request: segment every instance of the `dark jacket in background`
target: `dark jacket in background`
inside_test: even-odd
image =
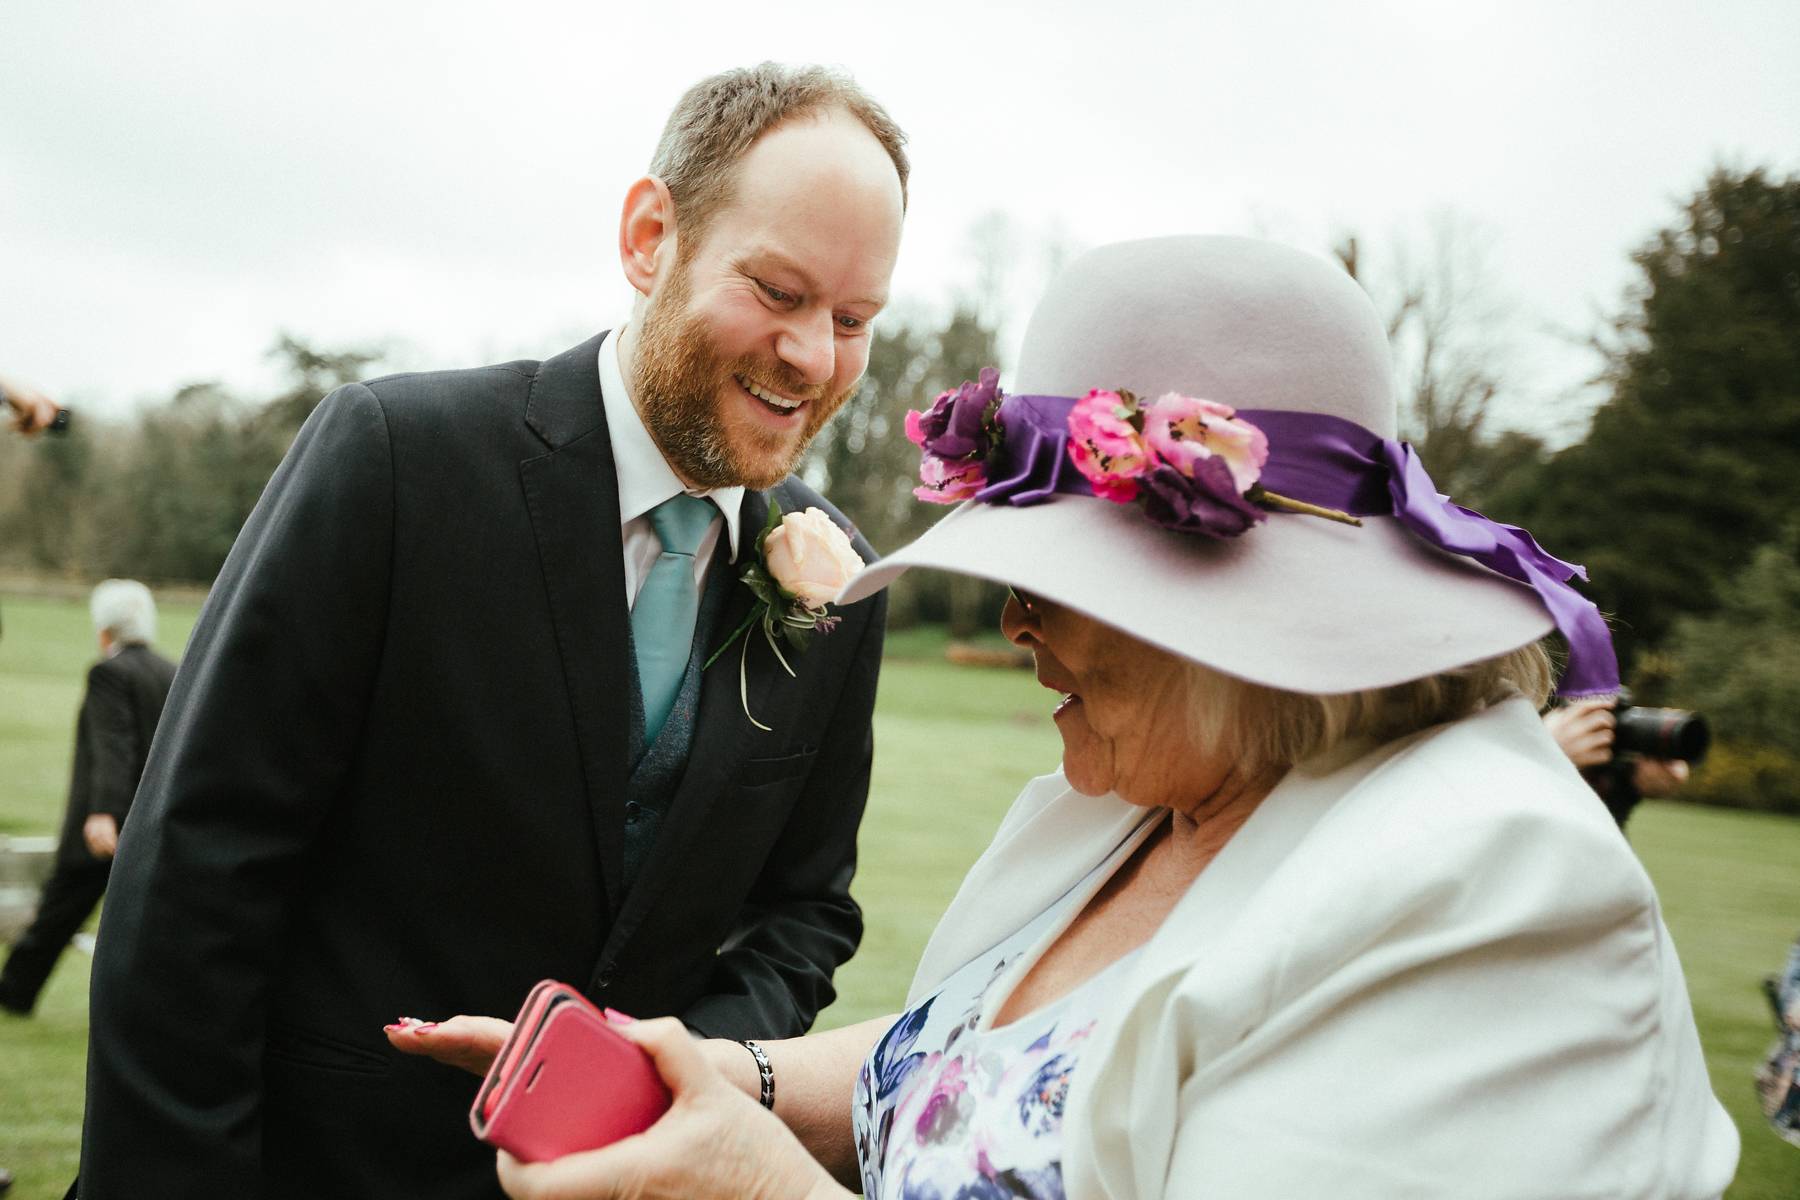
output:
[[[113,816],[122,829],[144,770],[154,736],[176,672],[175,665],[146,644],[132,642],[90,668],[78,722],[69,796],[58,852],[59,861],[94,862],[81,833],[87,816],[100,812]]]
[[[71,783],[55,865],[43,888],[32,923],[15,941],[0,975],[0,1006],[22,1013],[32,1010],[57,961],[107,889],[113,860],[93,857],[86,845],[82,829],[89,815],[105,812],[124,827],[177,668],[145,644],[128,644],[90,668],[78,719]]]

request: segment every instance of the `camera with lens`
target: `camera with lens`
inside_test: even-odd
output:
[[[1612,759],[1604,765],[1582,772],[1592,787],[1598,793],[1621,828],[1642,797],[1635,783],[1636,764],[1640,759],[1679,760],[1696,765],[1705,757],[1711,738],[1709,725],[1702,714],[1688,710],[1635,706],[1629,689],[1621,689],[1614,711],[1615,727]]]

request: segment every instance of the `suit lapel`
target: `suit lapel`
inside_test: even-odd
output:
[[[623,796],[629,758],[631,676],[616,474],[599,391],[597,356],[602,335],[542,363],[530,389],[526,421],[549,451],[520,463],[520,474],[539,555],[541,571],[570,704],[595,844],[610,912],[618,913],[623,862]]]
[[[758,752],[771,753],[782,744],[779,729],[770,733],[756,727],[745,715],[745,698],[750,712],[768,724],[782,685],[795,683],[773,658],[757,622],[704,672],[687,764],[670,807],[666,825],[611,930],[603,960],[610,962],[635,930],[671,879],[694,867],[688,850],[697,832],[708,826],[711,807],[730,787],[740,763]],[[735,578],[754,560],[756,542],[768,513],[768,494],[746,490],[740,509],[740,551],[736,562],[716,561],[712,570],[729,570]],[[720,643],[745,621],[755,601],[752,592],[734,581],[718,617],[714,638]],[[749,639],[747,655],[742,639]]]

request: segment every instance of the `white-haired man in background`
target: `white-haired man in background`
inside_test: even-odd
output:
[[[109,579],[96,587],[89,603],[102,657],[89,671],[78,723],[69,799],[55,866],[43,890],[33,922],[14,944],[0,975],[0,1009],[28,1016],[59,957],[105,892],[119,835],[137,787],[175,672],[175,665],[152,649],[157,612],[151,593],[141,582]]]

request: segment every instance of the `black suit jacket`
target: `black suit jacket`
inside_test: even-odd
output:
[[[82,828],[88,816],[100,813],[112,815],[122,828],[130,809],[175,672],[175,665],[141,642],[123,645],[115,655],[95,663],[89,670],[78,721],[69,795],[58,851],[59,860],[70,865],[86,865],[108,860],[96,860],[86,847]]]
[[[763,646],[748,653],[749,707],[772,733],[745,718],[735,661],[706,672],[688,766],[651,858],[628,895],[619,890],[631,688],[617,490],[597,381],[598,337],[555,358],[469,371],[392,377],[338,389],[308,421],[239,537],[196,627],[116,865],[94,966],[88,1104],[82,1160],[82,1197],[496,1197],[491,1153],[471,1138],[465,1114],[478,1081],[463,1072],[391,1052],[380,1029],[400,1015],[512,1014],[533,982],[550,976],[582,985],[593,1000],[639,1015],[677,1014],[706,1035],[782,1037],[802,1033],[832,996],[831,973],[858,945],[862,920],[848,892],[867,783],[884,602],[863,601],[783,672]],[[772,491],[786,511],[826,502],[791,477]],[[749,493],[741,516],[747,536],[761,527],[769,497]],[[753,598],[739,586],[719,623],[734,629]]]

